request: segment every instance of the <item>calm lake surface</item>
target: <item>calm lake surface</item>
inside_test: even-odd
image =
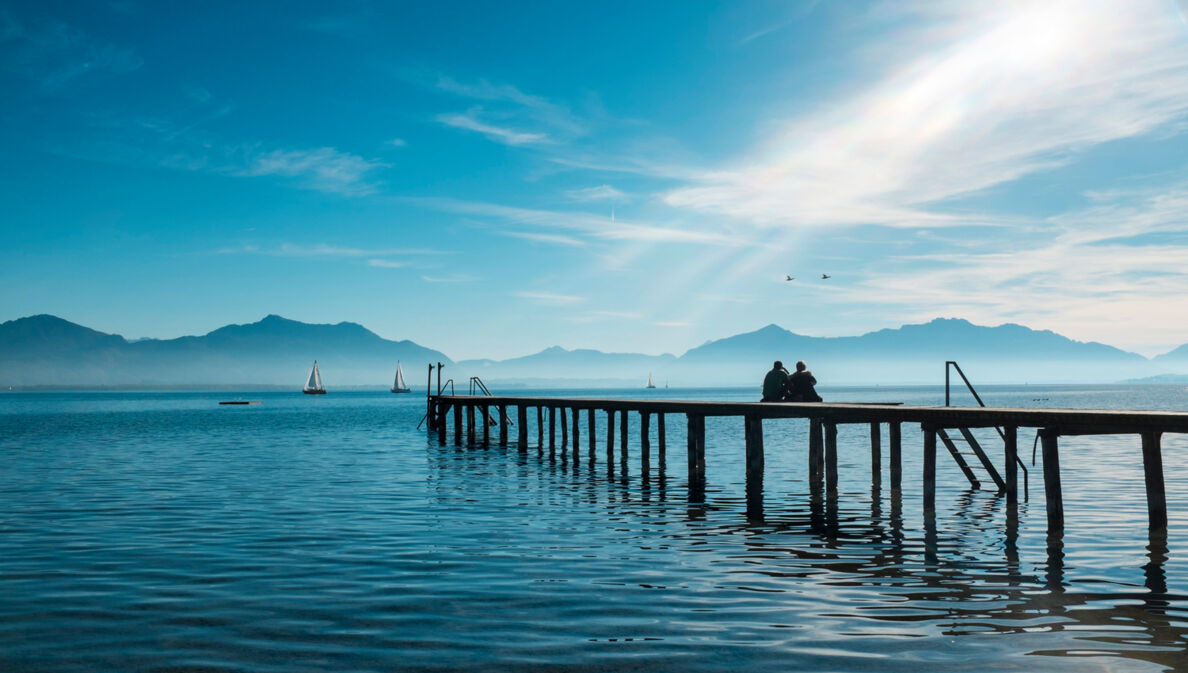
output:
[[[692,503],[685,479],[684,416],[669,416],[667,470],[653,456],[647,480],[640,474],[636,415],[628,467],[605,461],[605,415],[598,415],[598,462],[587,463],[584,413],[581,462],[507,448],[442,446],[416,425],[425,408],[423,395],[331,391],[328,396],[243,392],[261,406],[219,407],[239,393],[5,393],[0,401],[0,671],[342,671],[438,670],[611,671],[1188,671],[1188,439],[1169,434],[1163,445],[1170,527],[1166,539],[1149,540],[1138,436],[1061,438],[1066,527],[1062,543],[1048,541],[1040,466],[1031,467],[1032,432],[1020,429],[1020,453],[1031,471],[1029,496],[1011,519],[1005,500],[989,490],[972,490],[945,450],[938,453],[937,517],[933,528],[921,514],[920,428],[903,426],[903,493],[872,487],[868,427],[839,427],[839,495],[835,503],[811,503],[807,477],[807,421],[765,421],[766,464],[763,518],[747,520],[742,419],[707,419],[707,488]],[[985,387],[990,406],[1188,409],[1185,386]],[[942,388],[821,389],[829,401],[943,402]],[[649,397],[754,401],[758,390],[664,390],[646,391]],[[541,392],[569,396],[645,397],[645,390]],[[998,464],[1003,451],[990,432],[978,434]]]

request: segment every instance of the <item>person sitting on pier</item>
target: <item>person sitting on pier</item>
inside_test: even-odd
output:
[[[775,360],[772,370],[767,373],[764,380],[762,390],[763,393],[762,402],[780,402],[790,376],[788,371],[784,368],[781,361]]]
[[[783,400],[793,402],[819,402],[823,401],[815,390],[816,380],[804,361],[797,361],[796,366],[796,372],[789,376],[785,385]]]

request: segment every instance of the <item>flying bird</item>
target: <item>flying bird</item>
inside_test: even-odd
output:
[[[826,274],[823,273],[821,277],[822,280],[826,279],[830,279],[831,277],[830,275]]]
[[[786,275],[786,281],[792,281],[795,279],[789,275]]]

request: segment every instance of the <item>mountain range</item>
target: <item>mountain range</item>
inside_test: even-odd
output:
[[[962,319],[943,319],[846,337],[815,337],[798,334],[773,324],[754,331],[707,342],[680,355],[651,355],[553,347],[534,354],[505,360],[468,360],[455,363],[443,353],[407,340],[389,341],[355,323],[309,324],[270,315],[255,323],[225,326],[203,335],[164,340],[128,340],[118,335],[102,333],[51,315],[38,315],[0,323],[0,386],[172,386],[301,385],[314,359],[318,360],[327,387],[389,384],[397,360],[403,362],[410,384],[419,384],[426,363],[445,362],[448,376],[464,388],[468,376],[481,376],[486,382],[506,385],[641,386],[650,373],[660,386],[756,385],[777,358],[790,368],[796,360],[805,359],[822,384],[922,384],[942,382],[944,361],[957,360],[976,383],[1099,382],[1188,373],[1188,344],[1151,359],[1100,343],[1075,341],[1050,331],[1038,331],[1019,325],[979,326]]]

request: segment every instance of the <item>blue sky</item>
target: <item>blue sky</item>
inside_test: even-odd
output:
[[[1188,13],[1183,0],[1006,2],[534,3],[144,3],[0,2],[0,286],[0,319],[45,312],[128,337],[175,337],[276,313],[308,322],[358,321],[388,338],[410,338],[457,358],[518,356],[553,345],[651,353],[674,352],[773,322],[812,336],[853,334],[946,315],[991,325],[1009,321],[1154,354],[1188,341]]]

